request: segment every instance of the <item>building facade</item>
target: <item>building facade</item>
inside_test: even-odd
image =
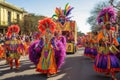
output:
[[[23,20],[24,16],[24,9],[18,7],[9,3],[4,0],[0,0],[0,33],[5,33],[6,31],[8,26],[14,23],[18,23]]]

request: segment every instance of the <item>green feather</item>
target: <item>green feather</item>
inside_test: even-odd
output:
[[[65,6],[64,13],[65,16],[66,14],[66,9],[69,4],[68,2]]]
[[[69,4],[68,2],[65,6],[65,10],[66,8]]]
[[[55,14],[51,16],[53,17],[51,18],[57,17],[57,15]]]
[[[66,15],[66,10],[64,10],[64,15]]]

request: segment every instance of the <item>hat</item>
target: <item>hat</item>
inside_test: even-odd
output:
[[[20,29],[21,28],[17,25],[12,25],[8,27],[8,29],[7,34],[6,32],[7,37],[11,37],[11,35],[14,35],[19,33]]]

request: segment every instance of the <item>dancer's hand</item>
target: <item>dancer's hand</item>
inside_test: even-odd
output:
[[[56,46],[56,50],[59,50],[58,46],[57,48]]]

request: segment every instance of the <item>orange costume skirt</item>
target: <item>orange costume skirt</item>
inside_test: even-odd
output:
[[[50,47],[47,49],[44,47],[42,50],[41,56],[39,60],[39,63],[38,63],[36,71],[46,74],[48,73],[51,74],[56,74],[57,72],[57,68],[55,58],[55,54],[53,48]]]

